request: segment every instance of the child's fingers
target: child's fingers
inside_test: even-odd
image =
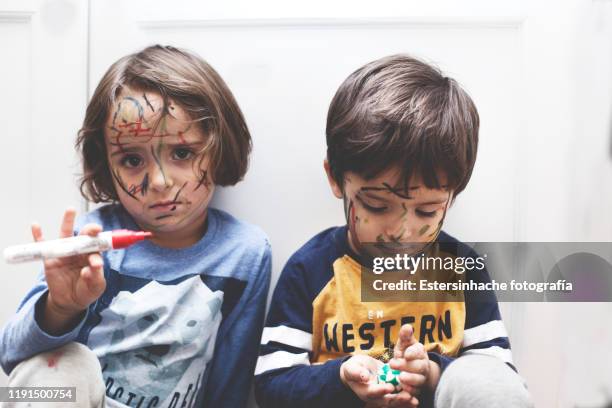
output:
[[[391,384],[373,384],[368,385],[366,390],[365,395],[368,400],[382,399],[385,395],[393,392],[396,388]]]
[[[398,337],[398,340],[394,348],[394,358],[400,358],[403,356],[404,350],[416,342],[413,335],[413,328],[410,324],[406,324],[401,326]]]
[[[32,223],[31,226],[31,230],[32,236],[35,242],[38,242],[43,240],[42,230],[40,225],[37,223]]]
[[[88,257],[88,261],[89,265],[92,270],[92,271],[96,272],[103,267],[103,259],[100,253],[90,253]]]
[[[96,236],[102,231],[102,227],[100,225],[91,223],[93,224],[86,224],[81,230],[79,234],[79,235],[83,235]]]
[[[90,265],[82,268],[81,271],[81,276],[87,289],[89,293],[97,298],[104,291],[106,284],[103,273],[102,261],[95,258],[92,262],[90,255]],[[97,255],[96,253],[91,255]],[[93,263],[94,266],[91,265]]]
[[[408,372],[402,372],[399,376],[399,380],[402,385],[402,388],[410,392],[410,389],[418,388],[424,385],[426,381],[426,377],[421,374],[412,373]]]
[[[425,359],[426,357],[426,352],[424,347],[423,344],[419,343],[414,343],[416,344],[413,344],[405,350],[403,357],[407,360],[421,359]]]
[[[390,367],[396,370],[405,371],[411,373],[421,374],[425,374],[429,368],[429,360],[425,359],[405,360],[407,359],[397,359],[393,358],[389,362]]]
[[[345,377],[347,381],[362,383],[367,383],[369,379],[369,371],[364,367],[358,364],[347,364],[345,368]]]
[[[73,232],[74,222],[76,215],[76,211],[73,207],[68,207],[65,211],[61,225],[60,230],[60,238],[65,238],[73,236]]]
[[[424,347],[421,343],[415,343],[409,347],[405,349],[404,353],[400,357],[396,357],[392,358],[389,362],[390,367],[397,370],[407,371],[414,372],[406,368],[411,365],[404,364],[409,361],[416,360],[422,361],[420,360],[428,361],[427,353]]]
[[[390,407],[411,407],[409,408],[417,407],[419,402],[417,398],[409,392],[403,390],[399,393],[395,394],[388,394],[383,397],[386,403]]]

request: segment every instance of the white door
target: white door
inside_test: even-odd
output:
[[[35,220],[41,224],[46,237],[57,237],[63,209],[70,205],[80,209],[83,203],[78,192],[75,174],[79,171],[73,145],[85,109],[87,84],[87,2],[75,0],[1,0],[0,5],[0,114],[0,171],[3,181],[0,247],[32,241],[28,226]],[[14,313],[21,299],[33,285],[40,270],[40,264],[8,265],[3,262],[0,274],[0,321],[3,325]],[[0,384],[4,385],[5,375],[0,373]]]

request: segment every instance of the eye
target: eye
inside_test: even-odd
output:
[[[121,158],[120,163],[123,166],[129,168],[136,168],[140,166],[143,162],[142,158],[140,156],[133,154],[128,154]]]
[[[175,160],[186,160],[190,159],[193,155],[193,151],[187,148],[176,148],[172,153],[172,159]]]
[[[422,217],[432,218],[433,217],[437,214],[437,210],[429,212],[417,209],[416,211],[417,215],[421,216]]]
[[[383,206],[378,207],[367,204],[364,200],[359,197],[357,197],[358,200],[366,211],[377,214],[385,212],[388,208],[389,207]]]

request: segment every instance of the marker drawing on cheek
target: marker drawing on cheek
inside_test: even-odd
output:
[[[210,185],[208,178],[208,172],[205,170],[204,170],[201,175],[197,184],[193,191],[196,191],[199,187],[203,185],[208,189]]]
[[[419,237],[422,237],[430,227],[430,225],[424,225],[419,231]]]
[[[139,199],[127,189],[120,175],[116,170],[111,168],[111,172],[117,183],[122,190],[129,196],[137,201],[139,201]]]
[[[451,197],[451,193],[449,193],[449,195],[445,204],[443,214],[436,228],[433,232],[432,234],[428,235],[429,238],[434,237],[433,239],[437,238],[438,235],[442,228],[444,222],[448,207],[448,203],[449,203]]]
[[[135,195],[136,194],[140,193],[143,197],[147,194],[149,183],[149,177],[148,173],[146,173],[142,181],[139,185],[131,185],[128,189],[129,192]]]
[[[175,202],[176,202],[179,196],[179,195],[183,189],[184,189],[188,182],[185,182],[177,192],[175,196],[172,201]]]
[[[356,225],[358,217],[356,216],[354,204],[352,200],[347,200],[345,195],[344,200],[345,214],[350,233],[353,239],[353,243],[357,250],[361,247],[361,243],[358,236],[357,231]]]

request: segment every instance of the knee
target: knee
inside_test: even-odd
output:
[[[529,394],[518,374],[502,361],[494,357],[482,355],[467,355],[459,358],[449,365],[443,374],[436,390],[435,399],[435,408],[454,408],[475,407],[500,408],[504,407],[529,408],[534,407]]]
[[[43,378],[49,378],[53,373],[74,374],[81,372],[90,373],[92,372],[101,373],[101,367],[99,361],[94,353],[87,347],[79,343],[71,342],[61,347],[44,352],[33,356],[23,361],[15,367],[11,373],[9,379],[9,383],[21,383],[25,380],[30,381],[39,381]]]
[[[95,354],[87,347],[79,343],[71,342],[61,347],[38,354],[20,363],[10,374],[8,385],[14,387],[74,387],[76,391],[76,402],[70,404],[76,408],[87,407],[103,407],[105,398],[105,387],[100,364]]]

